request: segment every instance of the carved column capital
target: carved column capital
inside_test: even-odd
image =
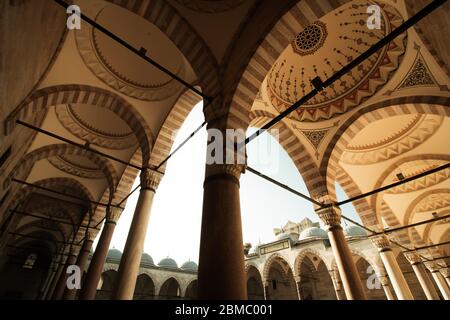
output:
[[[417,252],[405,252],[404,255],[409,262],[413,265],[418,264],[422,262],[422,259],[420,257]]]
[[[73,246],[69,251],[67,257],[68,259],[71,256],[76,256],[74,257],[78,256],[79,252],[80,252],[81,248],[80,246]]]
[[[371,238],[371,240],[375,247],[381,252],[385,251],[389,251],[391,250],[390,246],[390,242],[388,238],[384,235],[380,235],[382,236],[379,236]]]
[[[123,209],[118,207],[108,207],[107,210],[106,219],[106,223],[112,223],[116,224],[121,215],[123,211]]]
[[[339,226],[340,228],[341,218],[341,211],[338,207],[334,206],[330,206],[332,207],[323,208],[316,210],[316,212],[321,220],[324,222],[325,226],[329,229],[333,227]]]
[[[214,164],[212,165],[208,165],[206,168],[205,180],[205,184],[211,181],[218,179],[231,179],[231,181],[239,185],[239,181],[241,174],[245,172],[246,166],[241,164]]]
[[[85,241],[89,241],[93,242],[95,239],[96,235],[95,233],[91,231],[87,231],[85,234]]]
[[[430,271],[431,272],[438,272],[439,270],[439,268],[437,264],[431,261],[427,261],[429,262],[424,262],[424,264]]]
[[[151,190],[156,191],[163,176],[161,173],[148,169],[143,169],[141,172],[140,177],[141,189],[147,190]]]
[[[441,269],[441,271],[442,275],[446,278],[450,278],[450,268],[448,267],[446,268]]]

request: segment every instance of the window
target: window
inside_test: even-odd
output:
[[[276,280],[272,280],[272,286],[275,291],[277,288],[277,284]]]
[[[27,257],[27,258],[23,266],[23,268],[30,269],[32,269],[37,259],[37,254],[33,253]]]

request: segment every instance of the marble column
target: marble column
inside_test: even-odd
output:
[[[271,299],[270,296],[269,287],[270,283],[268,281],[264,281],[264,296],[265,300],[269,300]]]
[[[95,239],[94,234],[90,232],[86,233],[84,242],[77,259],[76,264],[79,267],[80,271],[80,276],[82,277],[87,264],[91,248]],[[78,290],[76,289],[72,289],[66,288],[63,296],[63,300],[74,300]]]
[[[199,299],[222,300],[247,300],[246,277],[244,263],[244,256],[240,202],[240,188],[239,179],[241,174],[245,169],[245,165],[233,164],[211,164],[206,166],[204,189],[203,207],[200,248],[198,278],[198,287]]]
[[[387,300],[395,300],[395,298],[389,286],[389,280],[387,276],[380,276],[378,279],[380,282],[387,298]]]
[[[448,286],[450,287],[450,268],[447,267],[447,268],[441,270],[441,272],[446,281]]]
[[[301,286],[301,277],[299,276],[295,276],[294,278],[295,280],[297,292],[299,300],[303,300]]]
[[[337,300],[346,300],[345,293],[344,291],[343,293],[342,283],[340,280],[339,275],[337,270],[333,270],[329,272],[333,285],[335,292]]]
[[[436,264],[432,262],[425,262],[426,267],[430,270],[431,274],[439,289],[442,296],[445,300],[450,300],[450,290],[447,284],[442,275],[439,271],[439,266]]]
[[[341,213],[340,209],[334,206],[332,206],[325,208],[317,209],[316,212],[324,223],[328,231],[329,238],[337,265],[341,280],[348,300],[366,300],[366,298],[361,280],[347,242],[345,238],[341,224]]]
[[[407,252],[403,254],[411,264],[414,272],[426,296],[428,300],[440,300],[439,296],[431,280],[428,275],[420,257],[417,253],[413,252]]]
[[[142,171],[140,177],[141,187],[139,197],[128,234],[124,250],[119,267],[117,280],[113,295],[113,300],[132,300],[134,294],[141,258],[143,252],[145,239],[147,231],[154,195],[162,177],[160,173],[147,169]]]
[[[400,268],[393,252],[390,246],[389,240],[386,236],[382,235],[382,236],[371,238],[372,242],[378,250],[382,261],[398,299],[399,300],[414,300],[413,296],[407,283]]]
[[[45,300],[51,300],[55,289],[59,279],[64,269],[64,263],[58,263],[57,268],[53,277],[51,283],[47,292],[45,296]]]
[[[103,269],[107,256],[111,241],[117,222],[122,212],[122,209],[113,207],[109,207],[107,210],[105,222],[98,242],[89,266],[79,297],[80,300],[94,300],[97,292],[97,286],[100,280]]]
[[[67,269],[68,267],[75,264],[77,260],[78,250],[79,249],[72,249],[74,250],[70,251],[63,269],[56,285],[52,298],[54,300],[59,300],[61,299],[63,295],[67,285],[66,286],[67,276],[68,278]]]

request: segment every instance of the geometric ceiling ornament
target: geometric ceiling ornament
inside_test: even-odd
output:
[[[342,155],[340,161],[348,164],[357,165],[372,164],[388,160],[407,152],[419,146],[433,135],[441,126],[443,122],[443,117],[432,115],[418,115],[411,115],[401,116],[404,120],[401,119],[397,120],[393,117],[388,119],[375,121],[366,126],[348,145]],[[409,120],[398,130],[389,132],[388,128],[393,127],[387,124],[391,121],[400,121]],[[360,142],[368,139],[372,139],[363,143]]]
[[[54,156],[54,157],[47,158],[51,165],[60,170],[69,174],[84,178],[93,179],[103,179],[104,177],[103,171],[95,164],[86,158],[78,156]]]
[[[204,13],[218,13],[227,11],[235,8],[241,5],[245,0],[174,0],[178,3],[182,5],[191,10]]]
[[[131,53],[126,49],[96,29],[94,29],[87,24],[83,24],[81,29],[75,32],[75,37],[78,50],[85,64],[99,79],[112,88],[126,95],[140,100],[151,101],[161,101],[174,95],[181,90],[181,84],[169,76],[148,63],[141,58]],[[145,54],[164,66],[170,66],[170,71],[183,79],[185,72],[185,60],[177,48],[156,26],[126,10],[114,5],[97,4],[93,6],[88,14],[95,17],[95,21],[123,39],[135,48],[143,48],[148,52]]]
[[[450,194],[448,193],[437,193],[429,196],[424,199],[416,206],[414,211],[418,213],[423,212],[425,212],[435,210],[439,210],[447,207],[450,206]]]
[[[317,150],[319,147],[320,143],[321,143],[328,132],[330,130],[301,130],[300,132],[303,134],[314,147]]]
[[[84,141],[89,141],[90,144],[106,148],[118,150],[126,149],[137,146],[138,141],[133,133],[125,122],[116,115],[110,111],[96,106],[76,105],[57,105],[55,108],[56,115],[60,123],[71,133]]]
[[[402,185],[390,189],[384,192],[390,194],[399,194],[418,191],[434,186],[450,178],[450,169],[446,169],[435,173],[406,183]],[[436,164],[436,165],[426,166],[422,167],[418,170],[406,173],[405,174],[404,170],[398,169],[401,171],[405,178],[409,178],[436,168],[440,165]],[[392,182],[398,182],[398,178],[394,174],[391,178]],[[444,163],[440,163],[443,165]]]
[[[317,51],[318,49],[322,47],[324,42],[328,35],[328,33],[326,25],[320,21],[315,21],[312,25],[308,26],[300,33],[296,36],[295,40],[291,44],[294,51],[296,53],[303,56],[310,55]]]
[[[402,82],[397,89],[401,89],[413,87],[433,86],[437,86],[437,83],[432,75],[421,54],[419,49],[413,65],[405,78]]]
[[[330,77],[400,25],[403,21],[401,15],[392,7],[386,4],[373,1],[356,0],[327,15],[304,29],[282,53],[269,72],[267,78],[267,92],[270,103],[281,113],[315,88],[311,83],[312,79],[319,77],[324,80]],[[308,122],[327,120],[342,114],[366,101],[383,87],[398,68],[405,51],[407,34],[405,32],[389,44],[372,55],[358,66],[340,78],[333,84],[323,90],[290,115],[291,119]],[[374,4],[380,5],[381,11],[381,29],[368,30],[366,23],[369,16],[367,7]]]

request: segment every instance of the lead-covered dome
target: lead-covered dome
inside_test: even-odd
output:
[[[326,239],[328,236],[326,231],[318,227],[310,227],[312,228],[308,228],[302,231],[299,237],[299,240],[314,239]]]
[[[112,260],[120,260],[122,255],[122,252],[116,249],[110,249],[108,252],[107,259]]]
[[[141,262],[139,263],[146,265],[154,265],[154,262],[152,258],[149,254],[145,253],[143,253],[141,257]]]
[[[191,261],[188,261],[184,263],[181,267],[182,270],[191,271],[196,271],[198,270],[198,266],[195,262]]]
[[[355,225],[351,225],[344,228],[344,233],[346,237],[367,237],[367,233],[364,229],[360,227]]]
[[[158,266],[167,268],[178,269],[178,265],[177,265],[176,261],[169,257],[162,259],[158,264]]]
[[[294,242],[296,242],[298,239],[298,235],[293,233],[292,234],[288,233],[281,233],[277,235],[276,240],[278,241],[288,239]]]

